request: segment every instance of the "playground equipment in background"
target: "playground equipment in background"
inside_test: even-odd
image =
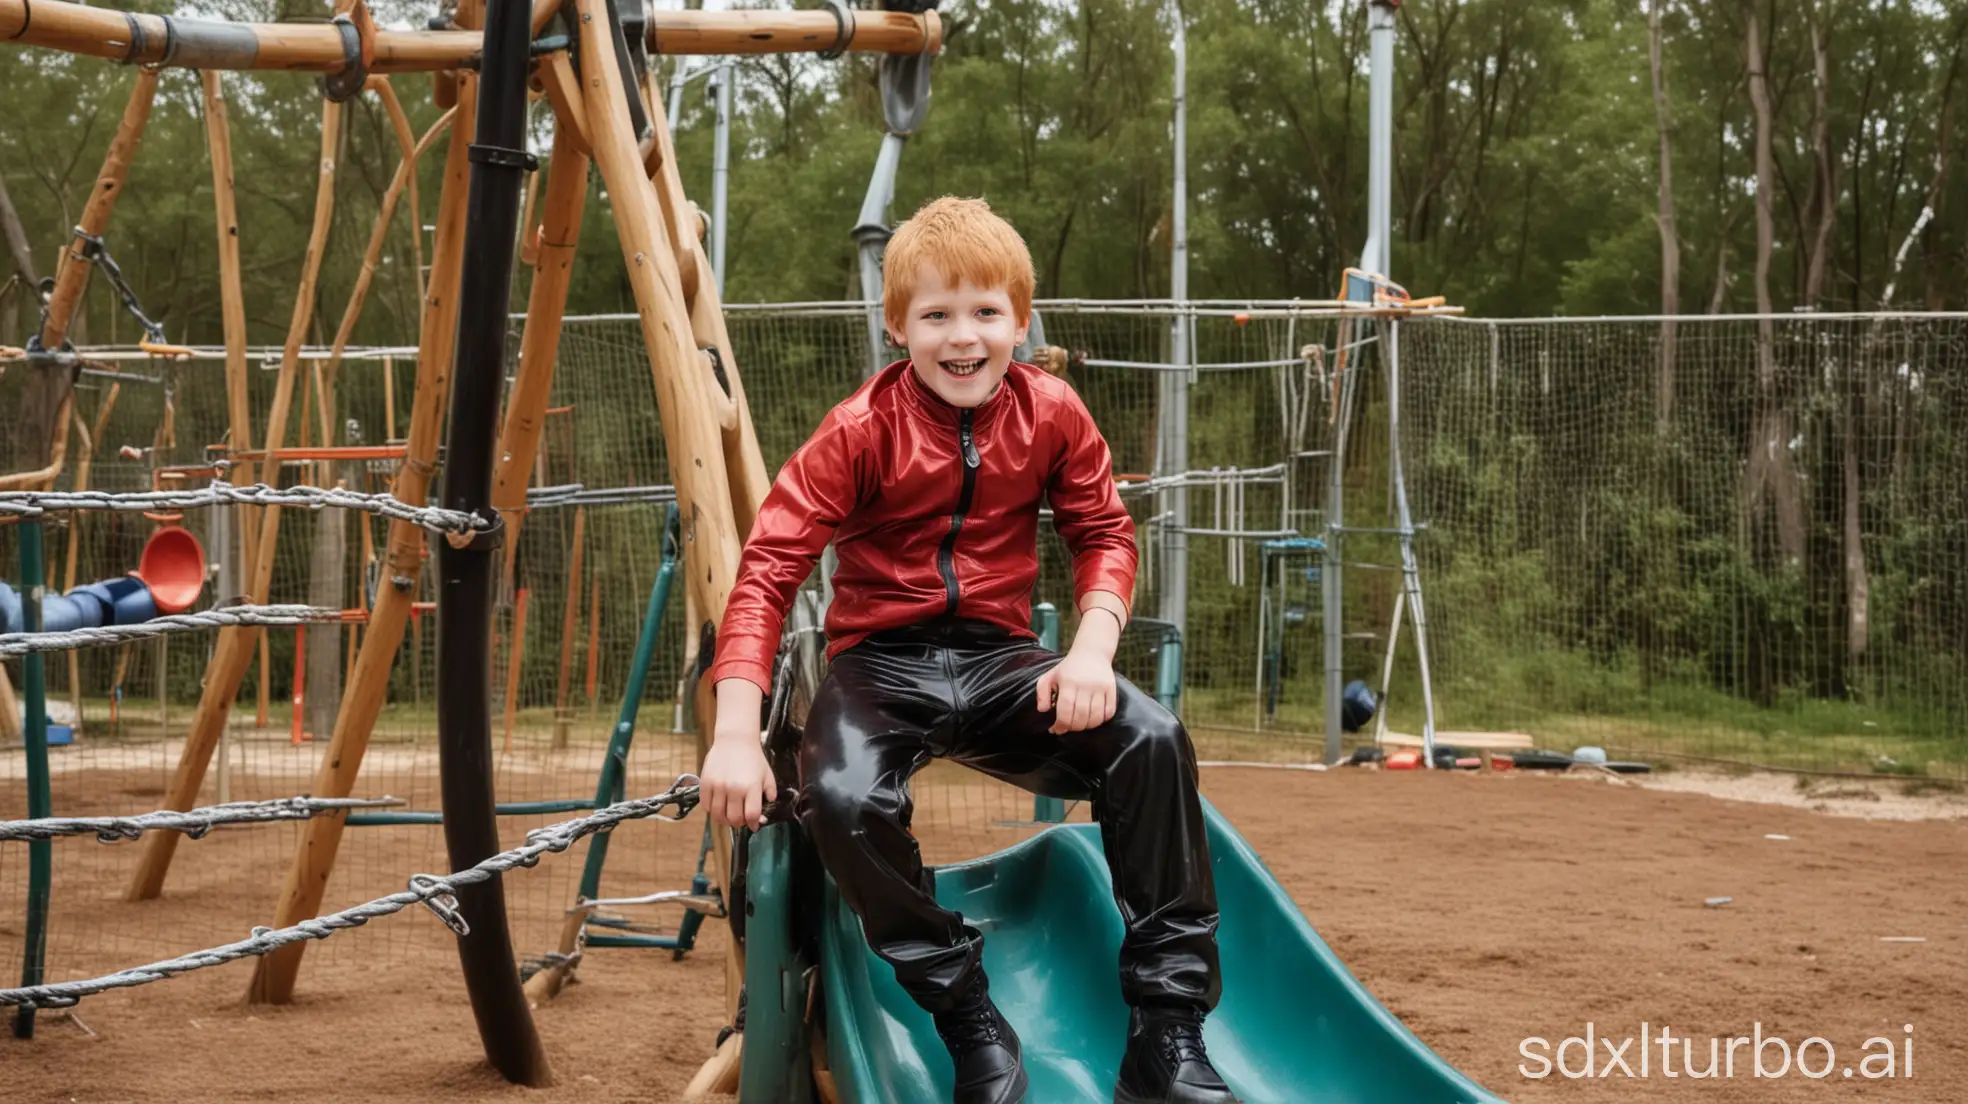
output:
[[[1143,655],[1152,658],[1155,677],[1153,692],[1158,701],[1172,712],[1179,712],[1182,663],[1182,639],[1180,629],[1168,621],[1146,616],[1135,616],[1125,625],[1116,655],[1116,667],[1129,666],[1131,657]],[[1031,624],[1041,646],[1056,652],[1061,650],[1061,621],[1058,609],[1052,602],[1039,602],[1033,606]],[[1033,822],[1038,823],[1063,823],[1066,817],[1067,805],[1062,799],[1035,795],[1033,801]]]
[[[558,948],[524,960],[521,971],[527,996],[536,1002],[551,999],[565,985],[587,949],[599,947],[650,948],[671,951],[676,959],[692,949],[705,917],[722,918],[722,899],[705,872],[705,856],[711,851],[708,827],[696,871],[688,891],[666,891],[634,899],[599,900],[600,883],[611,837],[607,832],[591,837],[575,902],[569,908]],[[601,765],[594,797],[500,803],[494,810],[501,817],[566,813],[602,808],[626,798],[627,766],[637,719],[680,560],[680,519],[674,503],[666,507],[662,560],[652,585],[617,720]],[[348,827],[441,825],[445,817],[438,811],[386,810],[347,814]],[[661,904],[682,906],[686,911],[671,931],[604,910]]]
[[[713,272],[655,94],[649,59],[659,54],[884,53],[915,57],[941,52],[944,26],[934,10],[889,11],[619,12],[597,0],[460,6],[454,30],[377,30],[356,0],[340,26],[298,27],[121,12],[41,0],[30,24],[22,5],[0,0],[6,18],[22,11],[10,43],[137,63],[128,103],[76,236],[100,241],[149,119],[162,73],[174,63],[216,59],[245,70],[309,70],[324,74],[319,176],[310,243],[263,433],[251,425],[231,147],[218,68],[200,72],[214,185],[235,461],[257,447],[269,464],[287,454],[290,414],[308,412],[305,377],[322,397],[322,444],[330,443],[333,368],[302,370],[301,343],[313,324],[317,284],[334,214],[335,174],[348,100],[374,92],[399,121],[399,181],[414,181],[417,155],[388,75],[430,71],[437,105],[453,120],[437,213],[431,224],[431,264],[419,265],[418,368],[408,438],[389,494],[399,503],[427,503],[443,437],[443,501],[483,522],[507,507],[533,467],[589,181],[597,174],[609,194],[624,268],[636,299],[676,501],[690,523],[692,628],[719,623],[737,571],[739,549],[770,484]],[[439,736],[446,847],[453,869],[472,867],[499,850],[486,713],[492,550],[511,534],[475,526],[430,542],[428,529],[392,521],[385,579],[378,596],[311,791],[318,796],[347,796],[361,768],[409,617],[423,547],[435,546],[439,599]],[[554,1080],[514,967],[503,897],[497,891],[457,894],[458,954],[486,1059],[508,1081],[542,1087]],[[180,812],[194,802],[262,633],[219,633],[163,805]],[[304,826],[272,925],[279,930],[315,916],[345,819],[323,816]],[[529,73],[537,73],[557,121],[536,234],[519,232]],[[513,245],[524,236],[538,242],[511,400],[500,423]],[[35,350],[60,350],[89,272],[92,255],[70,249],[50,295]],[[133,904],[161,895],[181,835],[151,834],[124,896]],[[262,957],[248,999],[282,1004],[291,999],[304,941]],[[247,601],[264,604],[276,556],[281,510],[260,510]],[[368,257],[377,256],[393,203],[381,203]],[[734,958],[726,972],[731,1013],[743,965]],[[708,749],[708,711],[699,709],[698,754]],[[729,855],[720,841],[715,873],[726,876]],[[359,310],[353,295],[343,335]],[[250,483],[245,463],[229,474]]]
[[[64,632],[82,628],[135,624],[189,609],[202,593],[208,573],[204,550],[193,533],[175,526],[162,526],[153,533],[143,549],[137,570],[124,576],[79,586],[62,595],[47,595],[42,598],[43,632]],[[21,597],[10,585],[0,581],[0,633],[19,633],[24,626]]]
[[[1284,641],[1287,628],[1296,628],[1311,622],[1314,605],[1310,596],[1317,593],[1321,582],[1321,563],[1326,553],[1325,541],[1315,538],[1296,537],[1262,541],[1260,545],[1260,595],[1257,633],[1259,642],[1258,697],[1262,708],[1257,727],[1262,728],[1265,720],[1274,719],[1282,696],[1285,673],[1283,669]],[[1296,599],[1293,584],[1296,579],[1309,585],[1311,593]],[[1301,557],[1311,562],[1295,563]]]

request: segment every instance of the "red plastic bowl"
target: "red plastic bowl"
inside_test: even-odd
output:
[[[207,574],[207,562],[201,545],[193,534],[181,527],[165,526],[158,529],[146,543],[136,574],[150,590],[158,612],[168,614],[183,612],[196,602],[203,591]]]

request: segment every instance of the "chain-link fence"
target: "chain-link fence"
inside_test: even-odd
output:
[[[1503,730],[1561,751],[1588,744],[1667,765],[1702,758],[1820,770],[1968,776],[1968,408],[1968,315],[1907,315],[1655,320],[1416,321],[1400,325],[1400,437],[1427,607],[1438,718],[1444,732]],[[1350,530],[1343,539],[1342,675],[1378,685],[1402,579],[1392,505],[1385,327],[1261,305],[1192,306],[1188,369],[1171,368],[1174,313],[1167,304],[1041,303],[1045,340],[1073,354],[1066,372],[1106,435],[1141,537],[1142,566],[1120,671],[1152,689],[1173,546],[1187,544],[1181,708],[1207,758],[1317,758],[1323,724],[1322,572],[1338,371],[1360,371],[1341,475]],[[542,507],[527,514],[495,619],[494,730],[502,802],[590,796],[663,546],[663,504],[640,492],[627,502]],[[180,847],[164,909],[120,903],[137,849],[59,840],[50,978],[196,948],[269,917],[300,829],[273,824]],[[83,706],[79,734],[54,754],[57,814],[110,816],[154,809],[169,780],[211,647],[194,637],[50,659],[51,698]],[[645,490],[669,482],[647,359],[633,317],[569,319],[533,485]],[[360,625],[268,630],[267,662],[250,674],[201,801],[268,799],[309,790]],[[732,307],[728,319],[768,468],[775,471],[825,413],[864,379],[870,357],[859,304]],[[92,488],[148,490],[157,467],[198,465],[226,433],[222,363],[124,364],[128,379],[86,375],[77,411],[93,429],[113,387],[119,396],[93,439]],[[432,624],[426,614],[407,633],[356,792],[437,808]],[[286,510],[270,601],[366,607],[387,527],[368,515]],[[1030,831],[1031,798],[972,773],[934,765],[916,781],[918,823],[933,826],[930,862],[982,853]],[[678,586],[660,639],[631,767],[630,793],[654,793],[696,762],[674,698],[686,651]],[[415,355],[375,352],[342,364],[330,434],[336,444],[389,442],[408,428]],[[351,829],[326,901],[329,906],[397,890],[410,872],[445,868],[440,833],[425,827]],[[698,860],[701,828],[636,823],[618,830],[605,896],[686,886]],[[51,584],[62,587],[73,542],[78,583],[128,572],[155,522],[137,514],[97,513],[50,525]],[[565,860],[508,877],[519,948],[551,947],[578,874]],[[400,922],[310,951],[311,963],[448,953],[436,925]],[[1386,709],[1392,730],[1421,730],[1413,634],[1402,629]],[[1187,472],[1173,481],[1157,458],[1171,378],[1186,379]],[[280,476],[385,490],[392,461],[289,466]],[[1036,599],[1073,615],[1069,558],[1045,526]],[[23,854],[0,847],[0,927],[14,932],[27,872]],[[321,440],[316,399],[302,395],[291,424]],[[273,375],[254,358],[255,423],[270,403]],[[0,794],[23,787],[19,753],[0,755]],[[0,972],[18,969],[19,941],[0,941]],[[0,526],[0,563],[16,564],[11,526]],[[508,819],[511,841],[545,818]]]
[[[1968,387],[1968,316],[1910,314],[1652,319],[1477,321],[1438,319],[1402,323],[1400,438],[1430,627],[1440,726],[1448,733],[1507,730],[1559,751],[1590,744],[1669,765],[1706,759],[1813,770],[1960,777],[1968,772],[1968,470],[1960,433]],[[1172,491],[1127,495],[1143,536],[1137,616],[1159,618],[1171,544],[1187,544],[1183,713],[1208,749],[1230,757],[1314,755],[1324,722],[1321,577],[1339,369],[1361,370],[1345,452],[1341,670],[1378,688],[1402,582],[1389,450],[1385,325],[1298,313],[1280,304],[1192,306],[1187,397],[1187,526],[1175,524]],[[1123,478],[1154,476],[1175,314],[1167,304],[1041,303],[1045,340],[1074,354],[1067,374],[1099,421]],[[734,309],[731,321],[769,464],[779,463],[869,362],[858,304]],[[1402,626],[1386,709],[1394,730],[1420,732],[1421,702],[1411,631]],[[1059,541],[1044,530],[1039,598],[1070,608],[1070,577]],[[1153,625],[1129,638],[1121,670],[1153,685]]]
[[[1908,314],[1747,318],[1449,321],[1403,326],[1402,448],[1416,513],[1431,524],[1421,539],[1439,698],[1449,727],[1521,729],[1550,745],[1600,744],[1640,754],[1842,771],[1968,776],[1968,445],[1968,316]]]

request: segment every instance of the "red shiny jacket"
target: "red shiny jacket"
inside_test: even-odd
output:
[[[1028,364],[1014,362],[993,396],[971,411],[950,406],[924,386],[906,359],[884,369],[831,411],[780,472],[757,514],[718,635],[711,679],[745,678],[767,690],[786,612],[831,539],[838,559],[826,624],[830,658],[875,632],[949,615],[994,623],[1014,634],[1030,636],[1030,603],[1038,572],[1037,529],[1042,502],[1050,502],[1056,527],[1073,554],[1075,601],[1094,590],[1107,590],[1131,605],[1137,558],[1133,524],[1114,486],[1110,451],[1081,399],[1068,384]]]

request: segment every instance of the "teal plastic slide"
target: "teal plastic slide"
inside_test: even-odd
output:
[[[1217,1068],[1246,1104],[1296,1104],[1328,1101],[1373,1104],[1440,1104],[1499,1100],[1437,1057],[1352,978],[1242,838],[1206,802],[1205,811],[1221,912],[1222,1002],[1206,1023],[1205,1041]],[[997,855],[937,870],[937,897],[985,932],[985,959],[994,997],[1021,1037],[1030,1080],[1029,1104],[1074,1104],[1112,1101],[1128,1017],[1118,986],[1117,959],[1122,931],[1095,825],[1066,825],[1052,828]],[[868,950],[858,921],[828,886],[820,963],[827,1002],[829,1063],[842,1099],[857,1104],[927,1104],[951,1099],[951,1064],[930,1020],[896,984],[891,969]]]

